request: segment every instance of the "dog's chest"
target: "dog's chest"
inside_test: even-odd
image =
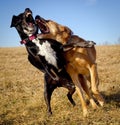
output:
[[[56,58],[56,53],[52,48],[50,43],[46,40],[43,42],[41,43],[43,44],[40,44],[40,40],[36,38],[37,39],[32,40],[32,41],[39,49],[37,53],[39,55],[44,56],[46,61],[51,64],[55,66],[57,68],[58,68],[57,63],[57,59],[56,61],[57,56]]]

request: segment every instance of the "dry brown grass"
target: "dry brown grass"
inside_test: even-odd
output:
[[[46,106],[44,101],[43,90],[43,74],[29,63],[27,59],[27,54],[25,48],[0,48],[0,124],[3,125],[119,125],[120,123],[120,45],[116,46],[100,46],[96,47],[97,51],[97,57],[98,69],[100,81],[100,89],[102,93],[106,100],[106,103],[103,108],[100,108],[95,111],[89,105],[89,118],[83,118],[80,101],[76,92],[73,97],[77,105],[74,107],[70,104],[66,96],[67,90],[63,88],[58,88],[54,91],[51,102],[52,106],[53,115],[51,117],[47,117],[46,112]]]

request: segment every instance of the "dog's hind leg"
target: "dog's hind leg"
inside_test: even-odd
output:
[[[91,89],[94,96],[102,107],[104,103],[105,102],[104,99],[100,93],[98,88],[99,82],[99,80],[97,70],[97,64],[93,64],[90,69],[91,79]]]
[[[87,82],[86,84],[86,79],[83,77],[86,77],[80,74],[79,75],[79,80],[81,84],[84,91],[86,92],[88,100],[89,100],[91,104],[94,109],[98,109],[96,108],[98,107],[93,98],[88,87]]]
[[[67,89],[68,89],[68,94],[67,95],[68,99],[73,106],[75,106],[76,105],[72,97],[73,93],[74,95],[75,90],[75,86],[72,81],[72,80],[69,75],[66,71],[66,70],[63,69],[59,74],[60,79],[59,80],[59,86],[60,84],[62,88],[63,87]]]
[[[69,87],[67,88],[69,91],[67,95],[68,98],[72,105],[75,106],[76,105],[72,97],[72,95],[73,95],[75,91],[75,87]]]
[[[70,65],[71,64],[67,65],[66,69],[69,74],[70,75],[72,79],[74,84],[75,84],[77,92],[80,98],[81,103],[83,112],[83,116],[86,117],[88,116],[88,112],[87,107],[83,93],[82,87],[79,81],[78,75],[72,66]]]
[[[75,91],[75,87],[74,84],[73,84],[69,82],[67,82],[65,81],[63,85],[62,83],[62,87],[66,87],[64,88],[68,89],[68,94],[67,95],[68,99],[73,106],[75,106],[76,105],[74,99],[73,101],[72,95],[73,95]]]
[[[50,103],[52,94],[55,88],[57,88],[57,83],[55,82],[58,82],[54,80],[46,73],[44,77],[44,97],[47,107],[48,115],[51,115],[52,114],[51,105]]]

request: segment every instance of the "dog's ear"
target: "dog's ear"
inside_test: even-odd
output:
[[[9,27],[14,27],[18,25],[21,21],[20,17],[18,16],[13,15],[11,23],[11,26]]]

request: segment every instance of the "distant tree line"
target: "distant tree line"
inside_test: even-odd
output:
[[[112,43],[108,41],[105,41],[101,44],[103,45],[108,45],[113,44],[117,45],[115,44],[120,44],[120,36],[117,41],[113,42]]]
[[[120,38],[119,36],[117,43],[118,44],[120,44]]]

